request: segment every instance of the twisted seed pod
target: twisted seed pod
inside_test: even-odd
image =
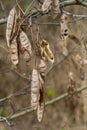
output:
[[[57,16],[59,12],[60,14],[60,11],[59,0],[53,0],[52,2],[52,6],[53,18],[54,20]]]
[[[13,40],[12,40],[9,48],[11,60],[14,65],[17,65],[19,61],[18,56],[18,48],[17,44],[16,37],[14,37]]]
[[[32,106],[34,110],[36,110],[39,102],[39,78],[38,71],[35,69],[34,68],[32,72],[32,76],[31,89],[31,108]]]
[[[68,36],[68,32],[67,21],[67,16],[64,14],[62,14],[60,21],[60,30],[61,38],[62,40],[66,40]]]
[[[41,43],[41,55],[42,59],[46,59],[46,58],[52,63],[54,63],[54,56],[50,48],[49,44],[46,40],[42,40]]]
[[[10,41],[14,34],[16,26],[16,22],[17,14],[15,8],[12,8],[9,14],[7,22],[6,35],[7,46],[9,47],[10,45]]]
[[[48,9],[50,6],[52,2],[52,0],[44,0],[42,7],[42,11],[44,11],[48,10]]]
[[[22,53],[25,61],[28,62],[30,60],[32,53],[31,44],[25,32],[21,31],[20,34],[19,39],[20,37],[20,41]]]
[[[41,122],[43,118],[44,110],[45,106],[44,99],[44,95],[43,88],[40,88],[40,96],[39,103],[37,109],[37,118],[39,122]]]

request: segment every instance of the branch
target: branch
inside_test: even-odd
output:
[[[77,0],[67,0],[60,3],[60,5],[62,7],[70,6],[70,5],[81,5],[81,6],[87,7],[87,2],[84,1],[82,0],[79,0],[77,1]],[[29,15],[30,18],[31,16],[36,15],[38,16],[38,15],[44,15],[44,14],[47,14],[47,12],[42,12],[41,10],[33,9],[33,10],[31,10],[31,12],[27,12],[25,15],[25,16]],[[0,26],[1,24],[5,24],[7,22],[7,18],[0,19]],[[78,2],[79,1],[79,2]],[[29,14],[30,13],[30,14]]]
[[[86,2],[83,0],[68,0],[64,1],[60,3],[62,5],[60,6],[66,7],[64,6],[76,5],[80,5],[86,7],[87,7],[87,2]]]
[[[0,121],[1,122],[7,120],[5,119],[9,120],[15,119],[21,116],[24,116],[25,114],[33,112],[33,109],[27,108],[28,109],[24,110],[21,112],[14,114],[13,115],[8,117],[4,119],[5,118],[1,118]],[[45,104],[46,106],[51,105],[54,103],[55,103],[62,100],[69,95],[67,94],[69,93],[64,93],[66,94],[62,94],[62,95],[55,98],[51,100],[46,102]],[[85,91],[83,90],[87,89],[87,86],[84,86],[80,88],[76,91],[79,93],[82,91]]]

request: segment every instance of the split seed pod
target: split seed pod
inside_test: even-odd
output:
[[[52,0],[44,0],[42,7],[42,11],[44,11],[48,10],[48,9],[50,6],[52,2]]]
[[[41,56],[44,61],[46,58],[52,63],[54,63],[54,56],[50,48],[49,44],[46,40],[42,40],[40,44],[41,46]]]
[[[66,40],[68,36],[68,32],[67,21],[67,16],[64,14],[62,14],[60,21],[60,26],[61,30],[60,28],[61,38],[62,40]]]
[[[57,16],[59,12],[60,14],[60,9],[59,0],[53,0],[52,4],[52,8],[53,18],[54,20]]]
[[[15,32],[16,25],[16,21],[17,15],[15,8],[12,8],[9,14],[7,22],[6,35],[7,44],[8,48],[10,45],[10,41],[12,38]]]
[[[19,61],[18,56],[18,48],[16,38],[15,36],[11,42],[9,49],[10,49],[9,52],[10,50],[10,55],[12,63],[15,65],[17,65]]]
[[[37,109],[37,118],[39,122],[41,122],[43,118],[44,110],[45,106],[44,99],[44,95],[43,88],[40,88],[40,96],[39,103]]]
[[[20,34],[19,39],[20,37],[21,50],[25,61],[28,62],[31,58],[32,53],[31,44],[25,32],[21,31]]]
[[[31,107],[35,110],[36,110],[39,102],[39,78],[38,71],[35,69],[33,69],[32,74],[31,88]]]

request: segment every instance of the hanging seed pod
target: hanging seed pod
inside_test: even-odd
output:
[[[39,66],[39,70],[42,80],[45,81],[46,73],[47,67],[45,61],[41,59]]]
[[[16,38],[15,36],[14,38],[11,42],[11,44],[9,48],[11,60],[14,65],[17,65],[19,61],[18,56],[18,48]]]
[[[32,74],[31,88],[31,107],[35,110],[36,110],[39,102],[39,78],[38,71],[35,69],[33,69]]]
[[[57,16],[59,12],[60,14],[60,7],[59,0],[53,0],[52,3],[52,8],[53,18],[54,20]]]
[[[30,61],[32,53],[31,44],[25,32],[21,31],[20,34],[19,39],[20,37],[21,50],[21,51],[23,55],[23,57],[26,62]]]
[[[40,88],[40,96],[39,103],[37,109],[37,118],[39,122],[41,122],[43,118],[44,110],[45,106],[44,99],[44,95],[43,88]]]
[[[41,56],[43,60],[46,59],[48,59],[53,65],[54,61],[54,56],[50,48],[49,44],[46,40],[42,40],[40,46],[41,44]]]
[[[42,5],[42,9],[41,7],[42,11],[44,11],[48,10],[52,2],[52,0],[44,0],[43,4]]]
[[[80,72],[80,77],[83,81],[85,77],[85,73],[84,66],[85,66],[84,61],[80,55],[78,53],[75,58],[76,61]]]
[[[77,94],[76,84],[74,80],[73,73],[71,72],[69,72],[68,79],[69,82],[68,87],[68,92],[69,96],[71,96],[76,93]]]
[[[7,22],[6,35],[7,46],[9,47],[10,46],[10,42],[15,32],[16,25],[16,21],[17,15],[15,8],[11,9],[11,10],[9,14]]]
[[[66,41],[62,41],[61,44],[62,49],[62,53],[64,56],[68,56],[68,52],[69,54],[67,47]]]
[[[60,21],[60,30],[61,38],[62,40],[66,40],[68,36],[68,29],[67,24],[68,20],[67,22],[67,16],[64,14],[62,14]]]

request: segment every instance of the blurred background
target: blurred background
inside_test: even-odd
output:
[[[72,40],[68,39],[67,42],[67,47],[70,53],[75,46],[73,53],[69,55],[66,59],[62,53],[61,48],[60,29],[58,25],[40,25],[40,33],[42,38],[48,40],[55,57],[55,63],[58,63],[51,70],[47,75],[46,79],[45,88],[45,101],[46,101],[50,100],[67,92],[68,80],[68,72],[72,71],[74,74],[74,78],[78,88],[82,86],[87,85],[87,66],[85,66],[85,79],[83,80],[80,79],[79,72],[75,67],[74,63],[73,65],[72,57],[77,54],[80,54],[83,58],[87,59],[87,52],[83,45],[87,43],[87,18],[83,18],[79,20],[77,18],[75,19],[71,17],[68,18],[69,22],[68,24],[69,32],[71,35],[75,35],[79,40],[81,43],[82,47],[81,47],[76,43]],[[36,112],[32,112],[24,115],[9,122],[14,125],[8,126],[6,122],[0,122],[0,130],[46,130],[87,130],[87,90],[86,90],[82,92],[81,92],[78,97],[75,97],[74,102],[75,103],[70,102],[68,97],[60,101],[48,106],[46,106],[43,121],[40,123],[38,123],[37,118]],[[27,79],[29,78],[34,65],[33,61],[27,66],[21,57],[20,63],[17,69],[17,71],[14,71],[10,59],[8,49],[6,43],[5,33],[6,31],[6,24],[1,24],[0,27],[0,99],[8,96],[8,95],[16,93],[13,97],[5,101],[1,102],[0,103],[0,116],[2,116],[6,117],[20,111],[25,110],[26,110],[26,108],[30,107],[30,81]],[[8,16],[9,12],[13,7],[16,3],[16,1],[14,0],[0,0],[0,19],[9,17]],[[66,9],[65,10],[70,12],[74,14],[87,14],[87,8],[85,7],[73,5],[69,7],[64,8]],[[59,15],[54,21],[51,16],[52,15],[46,15],[38,18],[37,20],[39,23],[50,22],[58,22],[59,24]],[[28,6],[32,0],[21,0],[20,5],[23,10],[25,10]],[[30,31],[30,29],[25,24],[25,29],[27,34],[30,38],[31,43],[32,43]],[[48,71],[51,66],[53,66],[51,64],[47,62]],[[36,1],[33,6],[38,6],[38,4]]]

